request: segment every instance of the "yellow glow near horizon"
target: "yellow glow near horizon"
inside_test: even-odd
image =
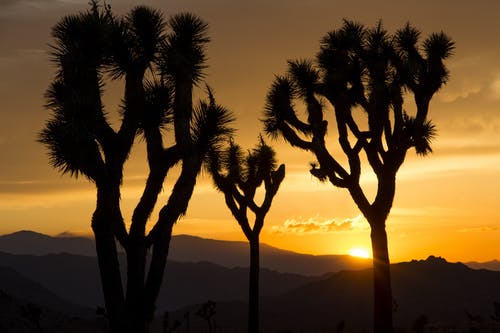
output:
[[[356,247],[358,248],[354,248],[350,249],[349,254],[350,256],[362,258],[369,258],[371,257],[369,251],[363,248]]]

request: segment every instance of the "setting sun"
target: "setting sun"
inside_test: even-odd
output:
[[[360,248],[353,248],[349,251],[349,255],[355,257],[366,258],[370,258],[370,254],[369,253],[366,249]]]

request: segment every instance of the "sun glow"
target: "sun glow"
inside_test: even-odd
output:
[[[366,258],[370,258],[370,254],[369,253],[366,249],[360,248],[353,248],[349,251],[349,255],[355,257]]]

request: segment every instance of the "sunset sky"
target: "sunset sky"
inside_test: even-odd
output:
[[[227,0],[146,0],[142,1],[110,0],[113,11],[122,14],[139,4],[149,5],[162,10],[165,16],[182,11],[189,11],[199,15],[209,23],[212,41],[208,48],[209,65],[206,80],[214,89],[218,101],[236,113],[237,142],[247,149],[254,145],[262,128],[261,121],[266,94],[275,74],[283,73],[288,59],[314,57],[322,36],[341,25],[344,17],[372,26],[380,19],[391,33],[409,21],[425,35],[443,30],[456,42],[455,55],[447,62],[451,75],[450,82],[433,98],[430,114],[439,131],[433,145],[434,153],[424,158],[410,152],[398,175],[396,199],[387,225],[391,260],[396,261],[424,258],[431,254],[442,256],[451,261],[483,261],[500,258],[500,21],[500,0],[463,1],[451,0],[330,1],[268,0],[241,1]],[[53,235],[64,233],[90,234],[90,219],[95,203],[95,188],[83,179],[76,180],[59,174],[49,166],[46,151],[35,140],[49,114],[44,108],[44,93],[54,74],[54,67],[49,60],[50,28],[64,15],[87,9],[87,0],[0,0],[0,234],[26,229]],[[303,253],[332,254],[348,253],[353,247],[370,249],[369,228],[346,191],[317,181],[308,173],[309,163],[314,160],[313,155],[290,148],[281,141],[268,141],[276,148],[279,161],[286,164],[287,174],[267,217],[260,240],[270,245]],[[209,177],[202,175],[186,215],[176,226],[173,232],[218,239],[243,240],[244,236],[224,204],[223,196],[215,191]],[[129,217],[141,193],[146,173],[140,142],[132,154],[133,158],[127,166],[121,205],[125,216]],[[105,95],[106,108],[112,113],[120,97],[116,88]],[[368,174],[363,177],[363,185],[370,190],[375,184],[373,177]],[[165,202],[167,195],[163,193],[160,202]],[[329,138],[334,146],[334,132]]]

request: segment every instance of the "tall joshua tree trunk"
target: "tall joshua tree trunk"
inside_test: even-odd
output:
[[[362,210],[371,228],[371,237],[373,261],[374,325],[374,332],[393,332],[393,302],[389,253],[388,246],[388,239],[386,229],[386,221],[392,206],[396,187],[396,173],[387,167],[378,177],[378,187],[377,194],[374,201],[369,210]]]
[[[393,332],[392,319],[393,303],[391,283],[390,261],[389,259],[387,233],[386,232],[384,223],[374,223],[371,229],[371,237],[373,260],[374,311],[374,332]]]
[[[255,333],[259,332],[259,283],[260,262],[259,245],[259,235],[255,235],[249,240],[250,250],[250,256],[249,279],[249,307],[248,311],[249,325],[248,329],[250,333]]]
[[[95,240],[98,263],[102,288],[103,289],[104,301],[110,326],[109,328],[111,333],[121,333],[124,326],[122,323],[124,298],[116,246],[115,238],[111,230],[107,230],[107,226],[100,222],[101,217],[97,216],[100,213],[96,213],[93,218],[92,224]]]
[[[119,261],[115,235],[112,221],[117,218],[112,212],[116,212],[119,196],[119,191],[117,194],[117,188],[113,186],[109,180],[101,180],[97,188],[97,201],[91,224],[94,235],[99,269],[105,304],[110,326],[110,331],[114,333],[122,332],[124,327],[123,318],[123,309],[124,299],[123,288],[119,266]]]
[[[144,295],[144,285],[147,248],[143,238],[138,238],[134,239],[130,238],[126,249],[127,269],[127,280],[125,301],[125,316],[126,326],[125,330],[129,332],[135,332],[140,333],[147,332],[147,322]]]

